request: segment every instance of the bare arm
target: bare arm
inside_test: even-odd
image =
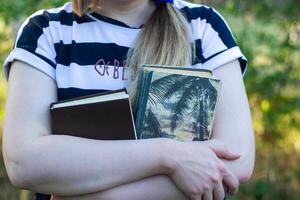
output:
[[[240,68],[240,63],[236,60],[221,67],[214,71],[215,76],[221,79],[222,83],[221,91],[217,108],[215,121],[213,130],[213,138],[221,141],[232,151],[242,155],[239,159],[232,161],[224,161],[226,165],[236,176],[241,183],[249,180],[253,172],[255,156],[255,145],[253,129],[250,111],[247,97]]]
[[[55,197],[51,200],[120,200],[118,199],[127,200],[131,200],[135,199],[142,200],[171,200],[169,199],[176,200],[189,200],[189,198],[184,195],[174,184],[168,176],[156,176],[147,178],[142,180],[127,184],[123,185],[101,192],[81,196],[71,197]]]
[[[39,71],[22,62],[15,62],[11,69],[9,80],[8,95],[5,118],[3,144],[3,151],[7,172],[12,182],[19,187],[43,193],[50,193],[60,195],[77,195],[91,193],[101,191],[127,183],[135,181],[151,176],[164,173],[164,169],[161,161],[164,155],[165,139],[159,139],[135,141],[103,141],[78,138],[69,136],[51,135],[49,108],[49,104],[57,100],[55,82],[50,78]]]

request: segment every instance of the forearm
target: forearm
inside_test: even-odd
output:
[[[24,153],[19,153],[23,158],[13,163],[14,167],[14,171],[18,171],[19,175],[19,179],[23,179],[24,188],[43,193],[49,193],[57,195],[79,195],[97,192],[155,175],[163,174],[165,169],[161,165],[164,153],[163,147],[166,147],[167,143],[165,139],[159,139],[132,141],[103,141],[91,140],[66,136],[50,135],[37,139],[29,145],[26,149],[22,149]]]
[[[214,136],[211,138],[213,139],[221,141],[229,150],[236,153],[240,155],[240,158],[231,161],[227,160],[223,160],[225,166],[239,179],[240,183],[248,181],[251,177],[253,171],[255,155],[255,147],[253,130],[249,122],[248,124],[249,127],[243,127],[248,125],[246,123],[240,126],[227,123],[229,124],[223,125],[222,129],[223,131],[220,130],[220,127],[216,127]],[[231,137],[227,136],[232,134],[228,132],[229,130],[235,130]]]
[[[216,125],[214,126],[213,139],[220,140],[231,151],[236,153],[240,155],[240,158],[232,161],[223,160],[225,164],[232,173],[236,175],[240,182],[245,182],[249,180],[252,174],[254,165],[255,153],[255,149],[254,136],[250,113],[248,105],[244,105],[239,114],[233,114],[232,112],[234,105],[228,108],[220,107],[218,108],[222,110],[223,118],[216,117]],[[232,120],[228,120],[226,123],[227,118]]]
[[[254,165],[255,155],[255,144],[253,128],[248,100],[244,86],[238,61],[234,61],[225,65],[226,66],[221,67],[214,72],[215,76],[221,79],[222,83],[222,88],[220,94],[220,100],[217,106],[212,138],[222,141],[230,150],[241,155],[239,159],[232,161],[223,161],[226,165],[236,176],[242,183],[249,180],[252,174]],[[239,77],[237,78],[231,78],[233,77]]]
[[[120,200],[118,199],[127,200],[131,200],[135,199],[144,200],[189,200],[173,183],[168,176],[160,175],[159,176],[155,176],[134,182],[122,185],[105,191],[86,195],[81,196],[65,197],[55,197],[51,200]]]
[[[223,161],[225,165],[238,179],[240,183],[244,183],[248,181],[251,178],[253,169],[253,162],[255,161],[250,160],[246,157],[248,156],[242,156],[241,158],[234,161],[229,161],[223,160]]]

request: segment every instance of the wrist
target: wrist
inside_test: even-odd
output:
[[[178,151],[178,146],[180,142],[177,141],[172,139],[163,138],[162,140],[161,138],[160,149],[161,161],[160,161],[162,169],[163,174],[170,175],[172,174],[175,169],[176,165],[176,155]]]

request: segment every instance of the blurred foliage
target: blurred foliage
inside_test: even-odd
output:
[[[256,200],[299,199],[300,193],[300,17],[299,13],[300,7],[300,0],[254,0],[250,1],[230,0],[202,0],[202,3],[215,7],[224,17],[231,27],[240,47],[249,60],[249,65],[245,78],[245,82],[253,117],[253,123],[256,135],[256,146],[257,156],[255,170],[252,181],[242,186],[239,193],[230,199]],[[0,0],[0,63],[7,56],[12,47],[14,39],[13,33],[24,18],[39,9],[59,6],[63,4],[66,0]],[[14,200],[18,199],[27,200],[31,193],[15,190],[8,182],[1,159],[0,166],[0,199]],[[2,75],[0,83],[0,127],[3,123],[6,83]],[[192,2],[201,2],[195,0]]]
[[[42,9],[56,7],[62,6],[66,1],[67,0],[24,0],[20,1],[14,0],[0,0],[0,6],[1,4],[0,11],[0,16],[8,23],[13,20],[19,20],[19,19],[30,15],[36,11],[40,9]]]

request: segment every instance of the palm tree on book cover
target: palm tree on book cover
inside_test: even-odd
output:
[[[150,135],[153,137],[160,137],[165,136],[170,137],[174,137],[174,135],[163,132],[158,119],[152,110],[156,105],[158,103],[163,105],[167,109],[171,109],[171,123],[170,130],[173,134],[177,127],[182,124],[188,116],[190,120],[189,128],[192,130],[194,141],[198,140],[202,141],[208,139],[209,133],[209,125],[217,97],[216,80],[207,78],[187,76],[173,74],[158,79],[153,82],[149,92],[150,100],[150,105],[147,109],[145,119],[145,127]],[[179,99],[173,103],[169,100],[176,95]]]

